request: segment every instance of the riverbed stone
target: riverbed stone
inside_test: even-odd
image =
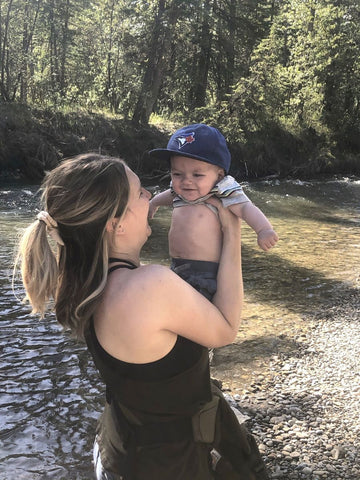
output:
[[[236,408],[246,417],[246,425],[255,436],[258,442],[260,451],[268,467],[270,478],[292,480],[308,479],[315,480],[360,480],[360,361],[360,290],[355,290],[346,298],[307,319],[307,331],[296,335],[301,339],[295,351],[274,354],[270,357],[268,374],[248,387],[246,392],[234,395],[228,391],[232,406]]]

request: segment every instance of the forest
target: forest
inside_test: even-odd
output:
[[[123,156],[130,164],[150,173],[145,153],[149,148],[166,145],[168,137],[175,127],[198,122],[208,123],[219,128],[226,137],[232,153],[234,172],[249,178],[268,176],[312,176],[320,174],[360,174],[360,5],[358,0],[106,0],[0,0],[0,170],[20,173],[29,178],[37,178],[63,158],[87,150],[94,150]],[[167,166],[151,165],[155,172]]]

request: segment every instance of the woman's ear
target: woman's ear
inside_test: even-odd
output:
[[[114,223],[115,223],[114,219],[111,219],[107,221],[106,226],[106,232],[109,233],[114,233],[115,227]]]
[[[121,234],[125,231],[122,225],[119,220],[120,219],[114,218],[113,218],[106,223],[106,230],[108,233],[117,234]]]
[[[123,234],[125,231],[125,230],[122,224],[119,223],[116,227],[115,233],[119,234]]]

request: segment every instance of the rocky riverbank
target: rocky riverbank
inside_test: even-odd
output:
[[[271,355],[266,373],[258,376],[257,381],[252,381],[241,394],[230,391],[225,392],[229,400],[243,415],[247,425],[256,438],[269,470],[271,478],[289,480],[301,479],[322,480],[360,480],[360,306],[360,292],[355,288],[347,297],[337,299],[333,305],[324,307],[323,311],[309,318],[303,330],[299,330],[293,339],[297,345],[296,349]]]

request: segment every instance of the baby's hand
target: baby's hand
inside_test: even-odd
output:
[[[259,247],[263,249],[264,251],[268,251],[271,248],[276,244],[278,240],[278,236],[274,230],[270,229],[268,230],[262,230],[258,233],[257,240]]]
[[[150,220],[153,219],[154,216],[159,207],[154,205],[154,204],[151,200],[149,203],[149,208],[148,217]]]

